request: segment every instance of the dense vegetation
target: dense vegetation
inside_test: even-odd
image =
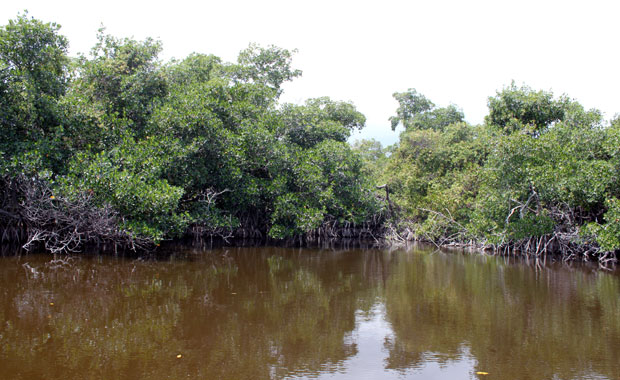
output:
[[[559,252],[566,258],[596,258],[602,262],[615,261],[614,251],[620,249],[620,207],[617,203],[620,196],[620,120],[604,121],[599,111],[585,109],[575,101],[564,96],[557,98],[550,92],[536,91],[526,86],[518,87],[513,83],[488,99],[489,114],[482,125],[467,125],[461,111],[452,105],[442,109],[414,90],[393,94],[399,104],[397,115],[391,118],[393,128],[401,124],[406,128],[387,161],[379,155],[374,170],[392,192],[392,199],[400,209],[400,231],[407,231],[410,237],[445,243],[477,242],[506,252],[515,250],[535,254]],[[372,151],[367,145],[358,149],[367,152]]]
[[[45,23],[21,15],[0,30],[0,103],[0,141],[2,194],[1,215],[5,233],[26,227],[28,244],[42,240],[50,250],[61,251],[76,249],[88,241],[108,241],[124,245],[146,245],[189,232],[227,236],[231,233],[280,239],[308,234],[337,234],[337,226],[379,223],[381,205],[363,172],[362,161],[346,142],[352,131],[363,127],[366,119],[352,104],[324,98],[310,99],[303,105],[278,104],[282,84],[302,74],[291,67],[292,52],[273,46],[265,48],[253,45],[239,54],[238,63],[226,63],[212,55],[193,54],[183,60],[164,63],[157,59],[162,47],[154,40],[117,39],[101,31],[89,57],[68,58],[66,39],[58,33],[59,25]]]
[[[89,56],[71,58],[67,56],[68,41],[59,32],[59,26],[21,15],[0,29],[0,221],[2,240],[18,239],[30,246],[41,243],[51,251],[72,251],[92,242],[110,242],[120,246],[143,247],[186,234],[253,237],[273,239],[385,235],[394,239],[418,239],[444,243],[474,243],[502,250],[534,253],[561,252],[568,258],[597,258],[602,262],[613,261],[620,246],[620,119],[605,121],[598,110],[586,110],[574,100],[512,84],[488,99],[489,113],[482,125],[469,125],[457,106],[439,107],[413,89],[393,95],[400,105],[391,119],[392,128],[404,126],[399,144],[385,148],[375,141],[347,142],[352,132],[363,127],[366,119],[352,104],[324,98],[310,99],[301,105],[279,103],[283,83],[302,75],[291,66],[293,52],[285,49],[252,45],[240,53],[236,63],[228,63],[213,55],[193,54],[182,60],[159,61],[160,43],[154,40],[119,39],[101,32]]]

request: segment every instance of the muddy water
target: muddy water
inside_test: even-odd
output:
[[[238,248],[209,250],[181,249],[165,260],[83,256],[62,262],[35,255],[0,258],[0,379],[375,379],[620,379],[620,278],[617,273],[605,273],[578,267],[549,266],[538,268],[500,258],[416,250],[307,250],[276,248]]]

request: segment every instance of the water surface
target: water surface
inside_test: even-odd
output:
[[[536,267],[502,258],[435,252],[431,250],[323,250],[272,248],[207,249],[179,249],[166,260],[84,256],[56,262],[49,256],[26,255],[0,258],[0,379],[472,379],[620,379],[620,276],[581,267],[553,266]]]

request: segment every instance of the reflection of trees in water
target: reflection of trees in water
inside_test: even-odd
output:
[[[108,258],[84,258],[52,270],[41,257],[7,258],[0,269],[0,315],[7,323],[0,327],[2,370],[0,378],[158,378],[202,377],[227,379],[281,377],[289,373],[306,374],[322,369],[337,369],[344,360],[357,352],[356,345],[347,338],[355,326],[355,311],[363,304],[371,305],[376,296],[375,289],[361,273],[360,267],[381,268],[383,264],[367,253],[257,249],[218,250],[206,256],[193,254],[173,256],[168,262],[119,260]],[[372,269],[368,272],[374,280],[376,271]]]
[[[77,258],[74,263],[46,265],[47,257],[28,256],[1,259],[0,271],[0,343],[0,379],[75,378],[189,378],[253,379],[280,378],[288,375],[311,376],[321,370],[337,370],[358,351],[353,338],[356,310],[369,313],[379,300],[386,302],[386,314],[395,334],[384,343],[389,353],[387,368],[403,370],[430,360],[446,363],[461,358],[465,350],[477,359],[479,369],[506,378],[552,378],[554,373],[563,378],[575,377],[567,370],[588,371],[588,366],[611,378],[618,378],[620,327],[619,279],[610,275],[551,269],[537,272],[531,268],[503,263],[500,259],[437,254],[369,251],[297,250],[278,248],[248,248],[177,253],[165,262],[103,258]]]
[[[616,277],[600,273],[594,275],[579,271],[549,269],[539,272],[521,265],[505,265],[497,258],[446,256],[439,254],[435,256],[413,254],[405,256],[395,265],[386,287],[386,303],[387,317],[394,330],[394,339],[385,343],[390,353],[387,363],[387,368],[402,369],[422,364],[428,353],[433,353],[435,361],[459,359],[465,346],[478,362],[478,370],[494,373],[504,379],[550,379],[556,377],[570,379],[593,370],[611,378],[620,378],[617,360],[620,353],[620,302],[618,298],[620,283]]]

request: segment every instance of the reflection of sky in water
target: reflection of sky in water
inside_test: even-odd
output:
[[[385,319],[385,306],[381,303],[377,303],[370,313],[356,312],[356,327],[351,336],[347,338],[347,343],[355,344],[357,348],[357,354],[339,364],[337,369],[327,368],[316,373],[290,376],[286,379],[302,379],[306,378],[319,379],[429,379],[445,379],[456,380],[477,378],[474,374],[476,362],[465,347],[459,360],[442,361],[441,365],[437,360],[437,356],[433,353],[427,353],[424,357],[424,364],[405,370],[386,369],[386,360],[389,354],[385,347],[385,343],[393,339],[393,332],[390,325]]]
[[[620,379],[618,356],[620,345],[620,277],[558,266],[538,271],[497,258],[407,252],[347,251],[332,253],[276,248],[239,249],[199,256],[192,260],[150,261],[121,260],[108,257],[81,258],[66,270],[50,270],[48,256],[0,258],[0,322],[0,367],[0,379],[187,379],[256,380],[283,379],[338,379],[603,380]],[[24,259],[41,274],[36,278],[23,269]],[[488,371],[490,376],[478,375],[475,371]]]

